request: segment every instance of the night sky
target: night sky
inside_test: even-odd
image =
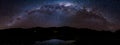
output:
[[[6,28],[22,28],[39,27],[56,27],[67,26],[80,28],[84,28],[99,29],[111,30],[120,29],[119,26],[120,28],[120,18],[119,14],[120,10],[120,0],[0,0],[0,27],[1,29]]]

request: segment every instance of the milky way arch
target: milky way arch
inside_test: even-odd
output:
[[[24,12],[16,16],[13,16],[12,21],[10,21],[7,25],[7,27],[34,27],[38,26],[43,27],[55,27],[66,26],[77,27],[81,28],[80,27],[86,28],[84,27],[88,28],[92,28],[103,29],[113,29],[114,27],[112,25],[111,20],[108,19],[110,18],[105,17],[103,12],[98,10],[97,9],[85,6],[83,6],[83,5],[71,2],[59,2],[59,1],[56,3],[48,3],[40,4],[39,6],[32,8],[28,10],[22,11]]]

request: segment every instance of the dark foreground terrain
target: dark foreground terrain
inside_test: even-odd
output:
[[[74,40],[77,42],[74,42],[74,45],[107,45],[111,44],[114,45],[116,44],[120,44],[119,41],[120,43],[120,31],[115,32],[113,33],[114,32],[101,31],[97,31],[89,29],[84,29],[86,28],[82,29],[77,29],[68,27],[64,27],[54,28],[56,27],[50,28],[44,28],[36,27],[34,28],[25,29],[19,28],[14,28],[2,30],[0,32],[0,45],[34,45],[36,41],[43,41],[53,39],[55,39],[66,40],[64,41],[69,40]]]

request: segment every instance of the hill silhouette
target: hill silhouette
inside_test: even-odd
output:
[[[70,27],[62,27],[56,28],[58,27],[45,28],[39,27],[35,27],[33,28],[29,28],[25,29],[21,28],[12,28],[8,29],[0,30],[0,38],[1,36],[0,42],[2,42],[4,44],[14,44],[19,45],[17,44],[22,45],[24,44],[25,45],[31,44],[30,45],[34,44],[35,41],[42,41],[52,39],[56,39],[67,40],[71,40],[82,41],[81,44],[88,42],[90,42],[94,43],[94,41],[101,41],[102,39],[103,43],[107,41],[112,41],[113,42],[117,40],[119,40],[120,37],[119,34],[120,31],[114,32],[115,33],[111,32],[103,31],[98,31],[90,29],[84,28],[79,29]],[[103,41],[104,40],[106,41]]]

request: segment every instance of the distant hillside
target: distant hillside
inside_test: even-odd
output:
[[[27,44],[25,45],[32,44],[36,41],[42,41],[51,39],[55,39],[68,40],[72,40],[83,41],[84,43],[87,42],[101,41],[102,39],[102,41],[105,40],[105,42],[108,41],[112,41],[112,42],[120,39],[120,37],[119,33],[120,35],[119,31],[115,33],[111,32],[103,31],[97,31],[89,29],[84,28],[80,29],[73,28],[69,27],[61,27],[57,28],[55,27],[47,28],[36,27],[32,28],[25,29],[19,28],[14,28],[2,30],[0,32],[0,37],[2,37],[0,40],[0,42],[5,42],[10,44],[10,43],[18,45],[17,44],[21,45],[24,44],[24,45]],[[81,43],[82,45],[82,42]]]
[[[41,34],[52,33],[50,34],[54,33],[58,34],[61,33],[68,34],[81,35],[87,36],[88,35],[98,36],[111,35],[118,33],[119,31],[114,32],[104,31],[98,31],[86,28],[79,28],[65,27],[54,27],[46,28],[39,27],[35,27],[31,28],[12,28],[1,30],[0,29],[0,33],[6,33],[4,34],[9,35],[7,34],[8,32],[10,36],[10,33],[11,35],[15,35],[11,33],[15,33],[17,33],[15,34],[20,33],[22,37],[22,34],[25,34],[23,36],[26,34],[31,33],[28,35],[37,33]]]

